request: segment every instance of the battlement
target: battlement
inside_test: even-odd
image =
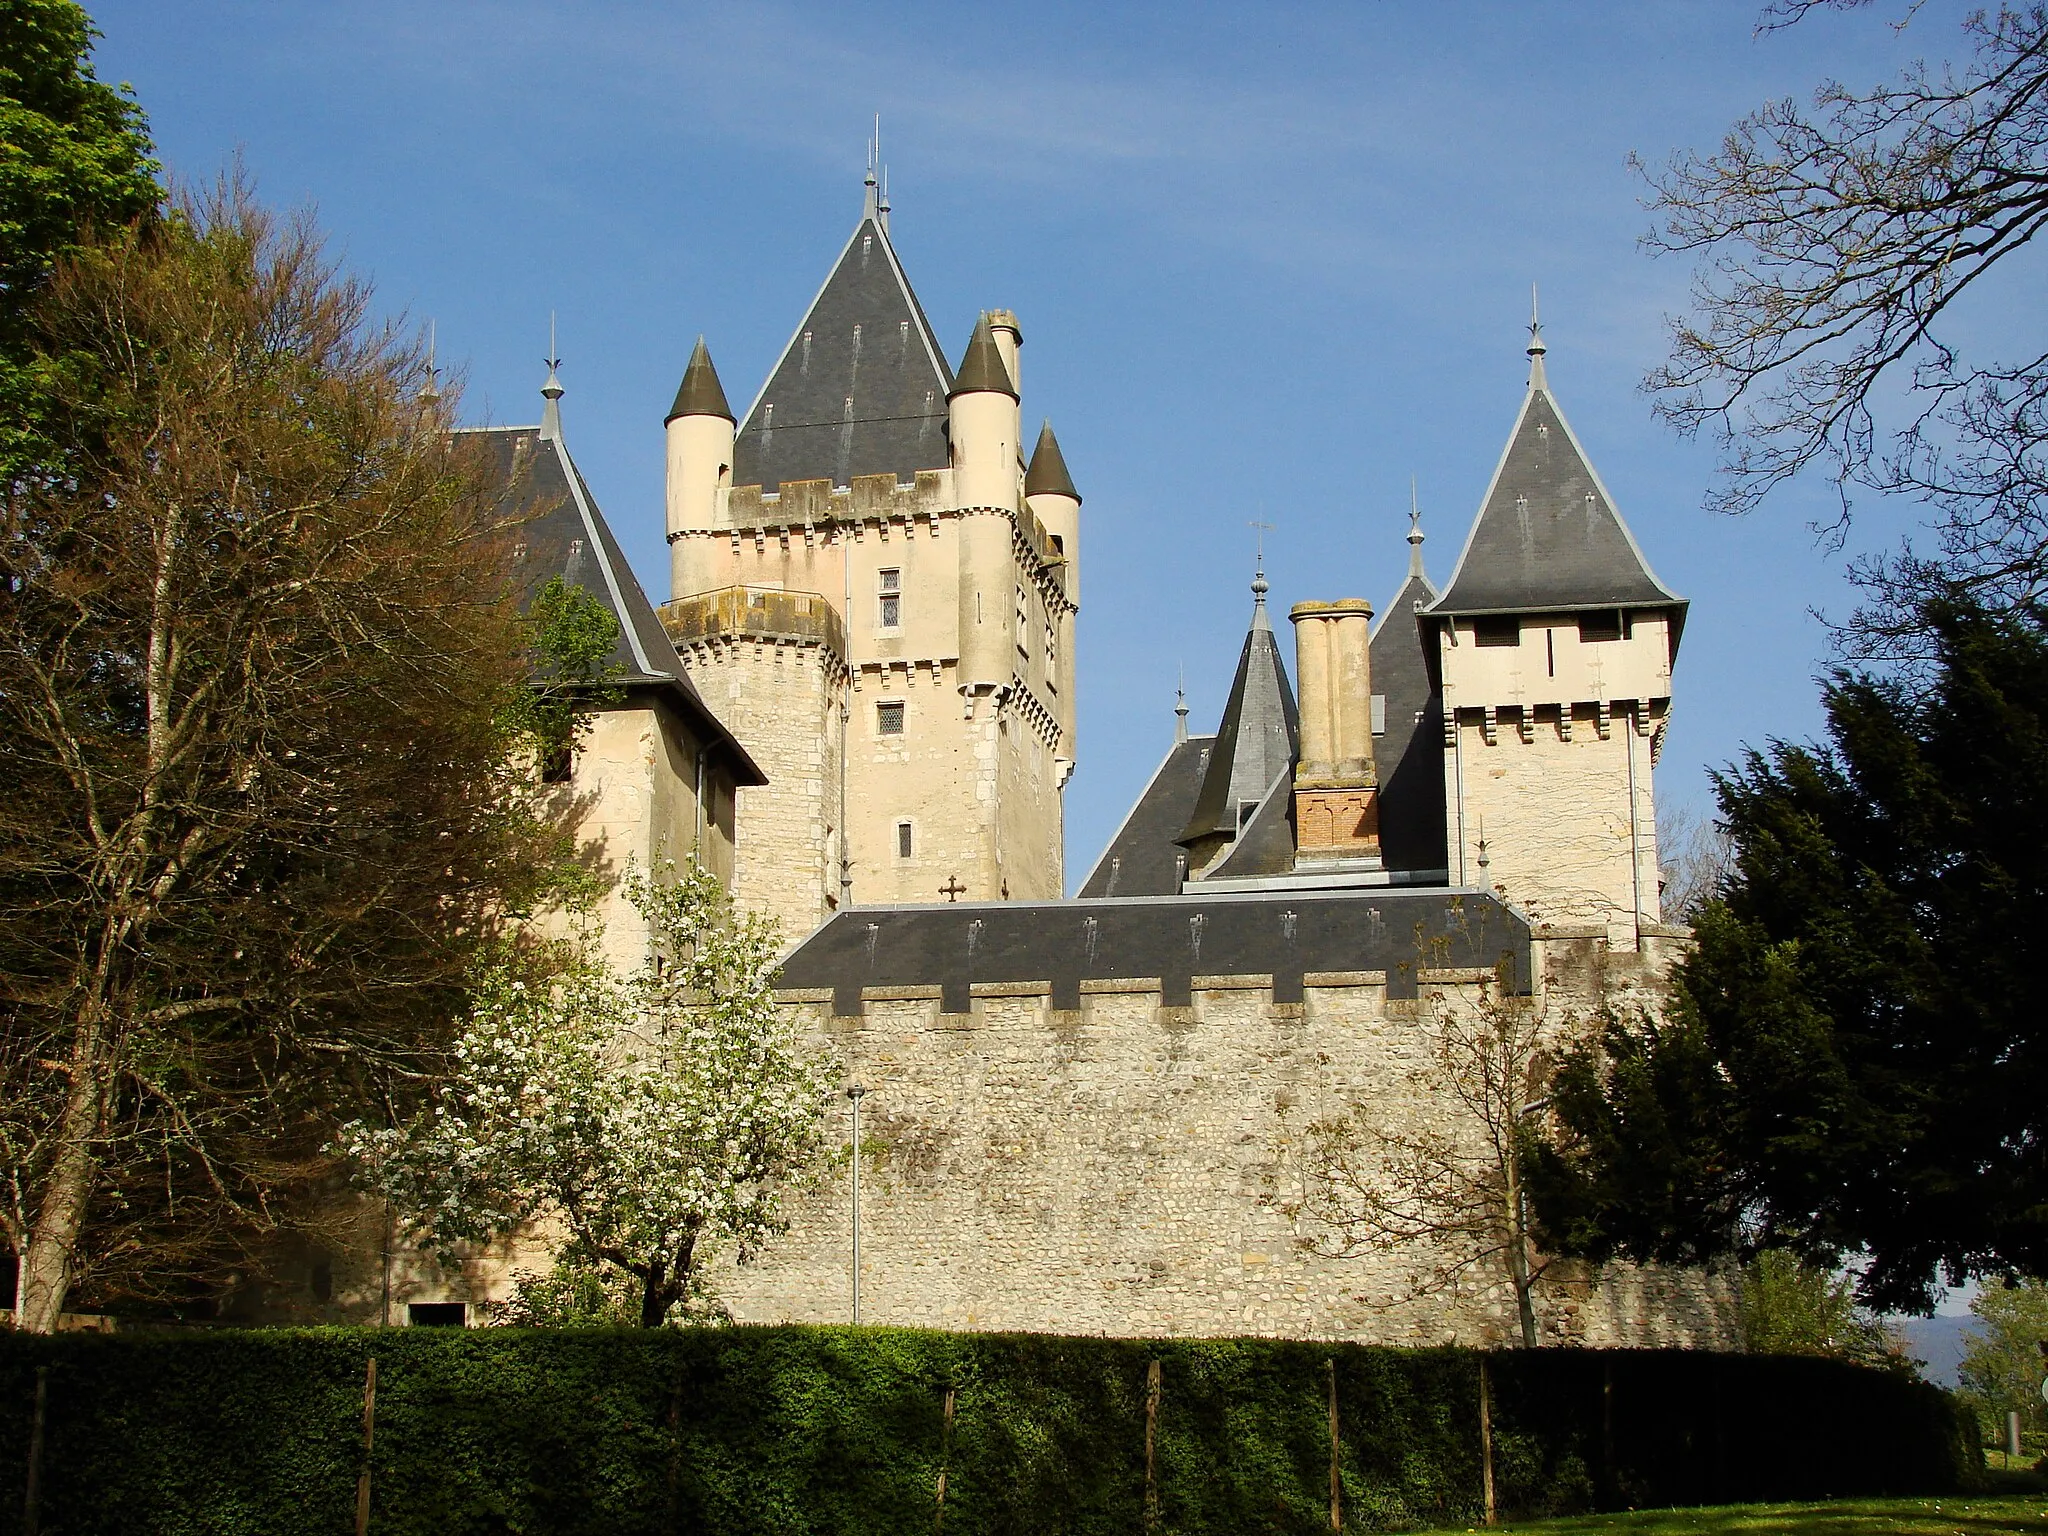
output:
[[[776,491],[765,491],[761,484],[733,486],[726,500],[732,528],[739,530],[798,528],[830,524],[857,524],[934,516],[949,508],[952,475],[950,470],[919,470],[911,483],[901,482],[893,472],[856,476],[844,487],[823,479],[784,482]]]
[[[735,585],[663,603],[657,611],[665,630],[678,650],[719,639],[748,638],[782,644],[822,646],[841,660],[847,655],[844,622],[832,604],[820,594],[744,585]]]

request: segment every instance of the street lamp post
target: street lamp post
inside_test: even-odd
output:
[[[867,1091],[863,1085],[856,1082],[849,1085],[845,1091],[852,1107],[852,1139],[853,1149],[852,1172],[852,1322],[857,1327],[861,1321],[860,1278],[860,1231],[861,1213],[860,1190],[861,1152],[860,1123],[861,1101]]]

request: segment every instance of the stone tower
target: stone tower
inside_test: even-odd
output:
[[[1048,423],[1027,466],[1020,450],[1020,325],[1008,310],[982,313],[955,374],[897,260],[872,171],[862,218],[744,419],[736,419],[700,340],[668,418],[667,511],[673,596],[661,615],[699,689],[754,752],[770,783],[741,793],[735,883],[742,904],[779,915],[794,940],[844,904],[1058,898],[1064,893],[1062,791],[1074,765],[1073,642],[1081,501]]]
[[[1530,379],[1520,413],[1454,572],[1441,595],[1419,609],[1425,647],[1440,689],[1450,882],[1498,891],[1538,921],[1604,924],[1614,945],[1633,948],[1640,925],[1660,919],[1652,774],[1670,709],[1672,670],[1687,605],[1656,578],[1548,388],[1540,327],[1531,320]]]

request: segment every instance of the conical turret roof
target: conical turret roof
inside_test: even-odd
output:
[[[987,312],[983,312],[978,319],[951,392],[955,395],[977,392],[997,392],[1017,398],[1015,383],[995,341]]]
[[[729,421],[735,420],[701,334],[697,340],[671,409],[664,422],[691,415],[708,415],[722,417]]]
[[[1218,832],[1237,834],[1243,809],[1263,801],[1280,775],[1291,768],[1298,755],[1298,712],[1287,674],[1271,629],[1265,603],[1266,582],[1262,573],[1254,579],[1255,609],[1203,782],[1187,826],[1178,841],[1186,844]]]
[[[884,216],[873,206],[865,212],[741,424],[735,447],[733,483],[773,489],[786,481],[824,479],[841,486],[862,475],[890,472],[907,482],[920,470],[942,469],[949,463],[946,400],[952,385],[952,373],[892,247]]]
[[[1434,614],[1486,614],[1631,606],[1670,606],[1684,603],[1656,577],[1552,395],[1545,376],[1543,342],[1532,326],[1531,377],[1522,408],[1457,564],[1442,595],[1427,610]]]
[[[1079,503],[1082,499],[1075,487],[1048,419],[1043,426],[1026,474],[1025,496],[1048,494],[1066,496]]]

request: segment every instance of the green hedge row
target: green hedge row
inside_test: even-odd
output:
[[[371,1527],[374,1533],[919,1533],[934,1530],[939,1472],[946,1471],[942,1535],[1145,1532],[1148,1366],[1159,1361],[1150,1529],[1169,1534],[1327,1531],[1330,1379],[1337,1385],[1344,1523],[1357,1531],[1473,1521],[1481,1509],[1480,1353],[1249,1340],[1151,1341],[803,1327],[690,1331],[336,1330],[0,1339],[0,1533],[20,1526],[37,1367],[48,1367],[39,1506],[43,1536],[351,1532],[361,1453],[362,1384],[369,1356],[378,1365]],[[1538,1350],[1486,1355],[1498,1501],[1506,1512],[1952,1490],[1965,1479],[1977,1453],[1948,1397],[1929,1386],[1825,1360],[1655,1351]]]

